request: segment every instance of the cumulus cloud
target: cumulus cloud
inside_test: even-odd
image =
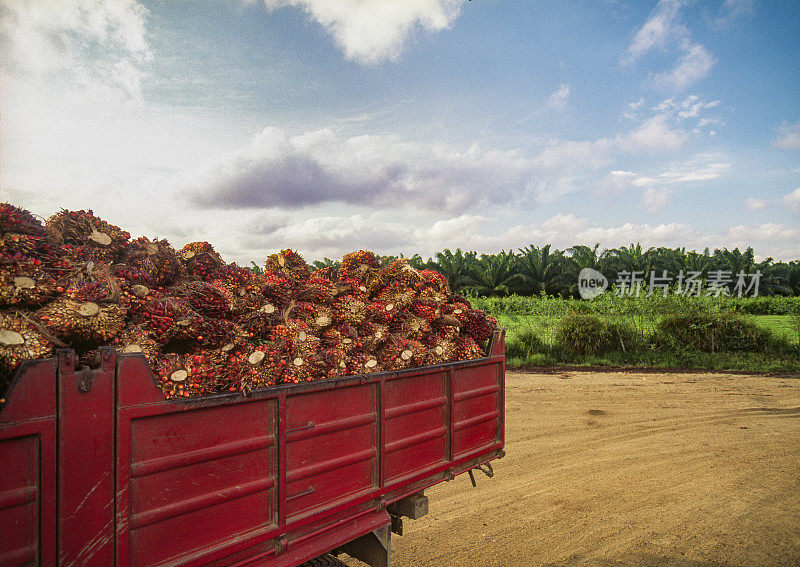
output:
[[[669,114],[658,114],[645,120],[637,129],[618,139],[620,147],[626,151],[644,151],[652,153],[671,152],[680,149],[686,142],[689,136],[684,130],[674,128],[669,124]]]
[[[779,137],[773,141],[772,146],[779,149],[794,150],[800,150],[800,120],[796,124],[784,124],[779,129]]]
[[[299,207],[321,203],[337,202],[360,205],[457,211],[491,202],[506,203],[525,194],[536,169],[535,164],[514,151],[483,150],[475,145],[463,152],[440,144],[403,142],[392,135],[366,135],[343,138],[328,128],[291,137],[281,130],[269,127],[264,130],[244,149],[221,157],[198,172],[187,184],[191,197],[204,206],[227,208]]]
[[[797,211],[800,207],[800,186],[796,189],[783,197],[783,201],[787,208],[793,211]]]
[[[427,32],[437,32],[449,27],[458,16],[464,0],[416,0],[412,1],[378,0],[363,1],[359,0],[263,0],[266,7],[272,9],[290,6],[301,8],[310,17],[330,33],[347,58],[366,65],[371,65],[398,59],[414,28],[418,26]]]

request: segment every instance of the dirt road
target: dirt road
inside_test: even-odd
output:
[[[657,566],[682,567],[800,565],[800,378],[720,374],[671,374],[607,372],[567,372],[559,374],[508,373],[507,380],[507,457],[495,464],[495,478],[477,477],[478,488],[473,489],[466,475],[428,490],[430,513],[423,519],[405,522],[405,536],[392,538],[394,567],[447,566]]]

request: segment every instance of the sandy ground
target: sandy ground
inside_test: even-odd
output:
[[[507,458],[496,462],[494,479],[477,475],[478,487],[473,489],[466,474],[428,490],[430,514],[418,521],[405,521],[405,536],[392,538],[393,567],[442,566],[658,566],[681,567],[800,565],[800,378],[721,374],[593,372],[568,372],[557,374],[507,373]],[[364,565],[348,558],[350,565]]]

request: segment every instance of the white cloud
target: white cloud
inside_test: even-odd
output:
[[[800,186],[796,189],[783,197],[783,201],[787,208],[793,211],[799,210],[800,206]]]
[[[688,134],[683,130],[672,128],[668,121],[670,117],[666,114],[658,114],[647,119],[635,130],[619,139],[619,145],[623,150],[632,152],[643,151],[652,153],[671,152],[678,150],[688,141]]]
[[[680,0],[660,0],[650,17],[635,35],[627,51],[626,56],[621,60],[625,64],[631,64],[646,53],[655,48],[664,49],[669,41],[677,37],[681,37],[687,34],[685,28],[679,23],[678,18],[680,10],[685,3]]]
[[[133,100],[140,100],[143,66],[152,56],[145,34],[146,9],[134,0],[63,0],[56,2],[14,1],[2,1],[0,12],[0,47],[4,53],[0,65],[5,75],[20,80],[48,80],[52,89],[54,80],[85,88],[96,89],[118,89]]]
[[[785,124],[780,127],[779,132],[780,132],[779,137],[772,142],[772,147],[789,150],[800,150],[800,120],[796,124]]]
[[[417,26],[429,32],[436,32],[448,28],[459,15],[464,0],[371,0],[367,2],[359,0],[263,0],[266,7],[272,9],[289,6],[302,8],[308,16],[326,29],[333,37],[347,58],[366,65],[371,65],[398,59],[413,29]]]
[[[555,110],[564,111],[568,106],[568,99],[570,92],[569,86],[561,84],[558,90],[549,97],[547,102],[547,106]]]
[[[650,212],[656,212],[663,208],[671,202],[673,194],[672,191],[666,188],[660,188],[648,187],[644,189],[643,198],[643,206]]]
[[[654,75],[653,80],[655,84],[668,90],[681,91],[703,78],[708,74],[715,62],[714,57],[701,45],[687,42],[682,48],[683,54],[670,71]]]
[[[650,17],[636,33],[626,53],[619,61],[624,65],[631,65],[646,54],[655,49],[666,52],[671,46],[676,45],[680,56],[671,70],[655,74],[651,78],[654,85],[670,91],[679,92],[706,76],[715,62],[714,56],[703,46],[691,41],[688,30],[680,21],[680,12],[687,2],[683,0],[660,0]]]
[[[768,208],[770,204],[769,201],[761,199],[753,198],[748,198],[745,203],[745,208],[750,211],[754,211],[761,210]]]
[[[731,25],[737,18],[752,16],[755,12],[755,0],[725,0],[719,11],[719,14],[714,22],[717,27],[725,27]]]

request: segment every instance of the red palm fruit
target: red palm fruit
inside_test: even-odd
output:
[[[362,301],[367,301],[369,294],[369,288],[356,279],[349,277],[342,277],[334,283],[337,297],[351,296]]]
[[[351,296],[344,296],[336,299],[331,306],[331,312],[335,322],[350,325],[359,325],[364,321],[367,315],[367,305],[362,301]]]
[[[420,271],[421,281],[419,285],[420,289],[425,288],[431,288],[436,291],[441,293],[448,294],[450,291],[448,282],[445,276],[433,270],[426,269]]]
[[[337,378],[348,374],[347,363],[347,354],[344,350],[337,348],[328,348],[321,351],[320,355],[324,368],[324,377],[331,378]]]
[[[330,305],[333,301],[336,295],[336,289],[331,281],[327,279],[317,277],[312,275],[308,280],[298,282],[295,291],[293,295],[294,299],[305,301],[320,305]]]
[[[435,320],[441,315],[441,311],[432,300],[421,298],[417,298],[412,304],[409,310],[411,314],[431,322]]]
[[[267,256],[265,264],[265,271],[278,273],[289,277],[294,280],[301,280],[308,279],[310,275],[310,269],[302,257],[297,253],[290,249],[286,249],[278,253]]]
[[[376,300],[388,303],[392,303],[398,310],[404,310],[410,307],[416,296],[416,292],[411,288],[401,282],[392,282],[377,292]]]
[[[471,306],[467,303],[459,301],[452,301],[442,307],[442,313],[448,315],[455,317],[462,324],[466,322],[468,312],[472,310]]]
[[[426,350],[423,344],[418,341],[405,339],[395,335],[388,341],[379,354],[379,360],[384,369],[391,370],[398,370],[423,365],[424,363]]]
[[[232,313],[238,315],[257,309],[264,304],[265,298],[262,287],[262,282],[249,269],[238,266],[234,263],[226,265],[214,272],[211,276],[210,283],[218,288],[228,299]]]
[[[367,352],[375,352],[389,339],[389,326],[373,321],[371,322],[366,322],[360,326],[358,332],[362,346]]]
[[[367,320],[377,322],[383,324],[391,324],[399,315],[399,310],[395,304],[390,302],[386,302],[379,300],[367,304]]]
[[[40,236],[44,235],[44,228],[41,222],[32,214],[26,210],[7,203],[0,203],[0,235],[7,233],[13,233]]]
[[[201,281],[194,281],[182,285],[178,291],[184,297],[185,297],[194,310],[206,317],[223,318],[229,318],[231,315],[231,306],[227,297],[214,285]]]
[[[433,328],[430,322],[422,318],[409,314],[403,317],[397,318],[390,327],[392,332],[400,335],[404,338],[413,340],[424,341],[426,337],[432,333]]]
[[[298,355],[287,361],[282,379],[284,383],[296,383],[312,381],[319,379],[324,375],[324,363],[312,355],[308,355],[304,357]]]
[[[186,354],[162,354],[155,359],[156,364],[154,369],[164,397],[168,399],[177,398],[192,397],[220,391],[219,383],[225,379],[222,369],[205,350]]]
[[[378,259],[372,252],[360,250],[346,255],[343,258],[340,269],[340,274],[342,279],[351,279],[357,281],[362,286],[366,287],[370,293],[382,285],[382,276]]]
[[[144,324],[147,328],[159,342],[165,343],[170,340],[178,329],[174,329],[177,321],[194,316],[199,317],[191,308],[190,304],[185,299],[180,297],[151,294],[150,298],[137,306],[133,314],[133,321]],[[180,325],[184,328],[189,325]]]
[[[47,357],[51,355],[54,347],[53,343],[40,332],[29,317],[20,312],[14,313],[0,313],[0,395],[3,390],[3,375],[9,380],[21,361]]]
[[[45,327],[57,337],[68,340],[76,340],[94,344],[106,342],[120,333],[124,326],[125,320],[125,310],[117,305],[110,305],[102,306],[92,302],[79,302],[65,297],[61,297],[37,311],[36,315]]]
[[[384,369],[376,355],[368,353],[361,352],[349,356],[346,363],[347,365],[347,370],[349,374],[358,375],[374,373],[383,371]]]
[[[165,286],[173,283],[186,274],[185,269],[177,253],[170,245],[167,240],[161,239],[150,240],[145,237],[139,237],[128,245],[123,256],[123,262],[131,266],[139,268],[147,273],[152,279],[155,286]]]
[[[105,221],[94,215],[92,210],[71,211],[63,209],[47,220],[45,227],[54,240],[64,244],[83,247],[83,251],[89,259],[112,263],[119,259],[129,244],[130,234],[120,228]]]
[[[479,358],[485,356],[483,350],[477,342],[470,336],[461,336],[455,340],[455,360],[467,360]]]
[[[426,345],[426,350],[424,362],[425,365],[432,365],[445,363],[457,360],[456,355],[456,344],[451,340],[443,339],[439,337],[430,345]]]
[[[283,308],[289,304],[291,296],[293,292],[293,283],[290,278],[280,273],[266,271],[257,277],[260,288],[265,297],[273,304],[277,307]]]
[[[483,342],[489,339],[497,328],[497,324],[495,319],[481,311],[472,309],[467,311],[465,319],[462,325],[462,332],[470,336],[479,342]]]
[[[321,278],[325,278],[333,282],[339,279],[339,266],[326,266],[326,267],[318,269],[313,272],[313,276]]]
[[[281,381],[285,364],[285,353],[273,343],[266,343],[237,351],[231,355],[223,366],[230,377],[229,390],[236,389],[247,392],[274,385]]]
[[[270,334],[273,327],[282,321],[281,315],[278,309],[271,303],[265,303],[257,309],[243,313],[235,318],[236,323],[249,338],[256,339],[267,338]]]
[[[187,244],[179,251],[179,257],[183,263],[186,270],[190,275],[206,280],[210,278],[212,273],[219,268],[226,264],[220,256],[208,242],[201,241]]]
[[[413,288],[421,284],[423,280],[418,270],[411,266],[408,260],[404,258],[400,258],[392,261],[382,269],[382,277],[383,281],[389,283],[400,282],[409,287]]]
[[[154,339],[150,331],[141,325],[128,324],[115,339],[114,343],[116,348],[121,352],[126,354],[137,353],[142,353],[151,364],[162,351],[160,343]]]
[[[40,265],[29,263],[14,263],[12,264],[0,264],[0,307],[17,306],[25,306],[34,307],[39,306],[53,299],[58,293],[56,283],[47,271]]]

